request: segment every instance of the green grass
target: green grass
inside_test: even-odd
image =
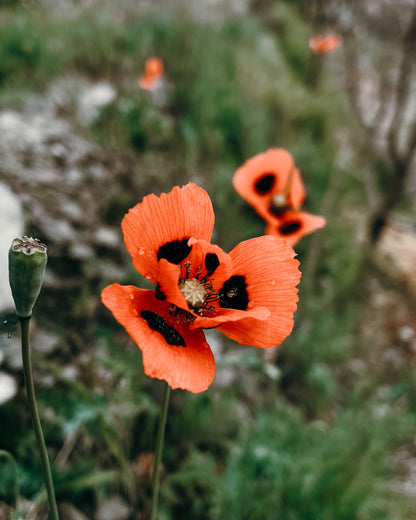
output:
[[[274,409],[257,414],[249,431],[243,431],[226,463],[226,472],[217,482],[217,502],[213,507],[213,518],[264,520],[279,518],[290,520],[342,519],[347,520],[376,518],[391,519],[408,518],[409,510],[406,506],[390,509],[395,495],[387,489],[385,482],[390,470],[388,461],[385,456],[395,438],[400,438],[406,425],[401,424],[400,417],[391,416],[378,418],[368,405],[358,411],[353,409],[342,413],[331,426],[322,421],[306,425],[294,410],[278,404]]]

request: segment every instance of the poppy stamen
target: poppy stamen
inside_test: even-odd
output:
[[[219,301],[220,297],[218,293],[214,290],[212,282],[209,278],[212,274],[208,268],[211,267],[213,272],[217,267],[216,262],[219,266],[218,256],[214,255],[217,262],[211,261],[215,265],[205,266],[208,271],[203,277],[202,274],[205,269],[201,266],[193,268],[190,260],[186,260],[180,267],[185,270],[184,275],[179,280],[178,288],[184,297],[191,311],[201,316],[214,310],[213,303]],[[171,312],[177,317],[179,309],[175,309]],[[196,274],[191,279],[191,271]]]
[[[209,293],[204,302],[204,304],[203,306],[205,310],[208,310],[208,307],[206,307],[208,303],[213,303],[217,301],[219,301],[220,297],[219,294],[213,291],[210,293]]]
[[[188,279],[182,281],[179,285],[179,289],[182,293],[185,299],[189,306],[193,309],[197,309],[201,307],[204,303],[207,295],[204,285],[196,278]]]
[[[190,278],[189,277],[191,270],[191,263],[188,259],[188,261],[184,262],[185,272],[185,278],[186,280]]]

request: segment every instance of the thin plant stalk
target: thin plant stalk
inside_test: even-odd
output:
[[[23,369],[28,402],[31,415],[32,421],[36,436],[42,464],[43,468],[45,485],[47,492],[50,509],[50,516],[51,520],[59,520],[59,515],[55,495],[50,465],[37,406],[34,388],[32,373],[30,350],[29,331],[30,317],[20,317],[21,336],[22,346]]]
[[[309,249],[305,260],[302,275],[303,284],[302,297],[302,304],[301,311],[298,315],[297,322],[300,323],[308,312],[308,304],[310,304],[310,295],[314,288],[316,270],[323,247],[324,243],[325,233],[321,232],[313,234],[311,238]],[[320,212],[329,221],[333,215],[335,202],[336,202],[342,177],[341,173],[337,167],[337,160],[332,168],[322,202]]]
[[[164,440],[168,406],[169,403],[171,388],[166,382],[165,385],[159,426],[156,443],[153,477],[153,494],[152,499],[151,520],[156,520],[158,509],[158,503],[160,484],[160,478],[159,473],[162,456]]]

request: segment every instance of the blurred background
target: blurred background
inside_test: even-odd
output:
[[[8,451],[17,461],[19,496],[16,516],[13,464],[0,458],[0,518],[46,519],[41,468],[25,398],[19,340],[8,283],[7,252],[13,238],[24,233],[48,244],[49,259],[45,281],[32,321],[32,345],[35,385],[63,520],[147,520],[149,512],[151,469],[163,384],[143,375],[140,351],[99,300],[102,288],[112,282],[147,286],[134,269],[122,240],[120,224],[125,212],[150,192],[158,194],[192,181],[209,191],[217,217],[213,241],[227,251],[239,242],[264,233],[265,224],[231,186],[234,171],[249,157],[275,146],[290,150],[303,176],[307,194],[304,210],[327,217],[327,227],[305,238],[295,247],[303,274],[294,331],[277,352],[239,345],[214,331],[206,334],[217,361],[216,379],[208,391],[198,395],[174,390],[169,410],[164,454],[159,519],[193,520],[405,520],[416,516],[416,226],[415,211],[416,189],[416,0],[49,0],[0,0],[0,316],[0,449]],[[163,59],[164,76],[157,89],[146,91],[137,84],[151,55]],[[315,55],[307,45],[310,37],[329,32],[342,34],[341,47],[328,55]]]

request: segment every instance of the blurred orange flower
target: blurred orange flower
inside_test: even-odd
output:
[[[140,87],[145,90],[154,90],[158,85],[163,76],[164,71],[164,67],[163,63],[161,59],[157,57],[152,57],[147,60],[145,64],[145,70],[143,75],[139,78],[138,82]]]
[[[192,183],[181,188],[177,187],[167,194],[147,196],[124,217],[122,227],[125,243],[132,257],[134,267],[147,279],[156,284],[155,291],[113,284],[102,290],[102,300],[142,350],[144,370],[147,375],[165,380],[173,388],[180,388],[201,393],[209,387],[215,375],[215,360],[201,328],[215,328],[240,343],[265,348],[281,343],[291,331],[297,299],[297,285],[300,279],[299,264],[294,258],[294,250],[283,241],[271,236],[260,237],[240,243],[228,254],[210,241],[214,223],[214,214],[208,194]]]
[[[309,46],[312,51],[317,54],[327,54],[332,52],[340,46],[342,39],[341,35],[336,33],[332,33],[325,35],[320,35],[313,37],[309,39]]]
[[[249,159],[234,173],[233,184],[235,189],[257,212],[266,222],[266,233],[285,239],[291,246],[295,245],[302,237],[324,226],[326,222],[323,217],[312,215],[300,210],[305,198],[305,191],[299,170],[295,166],[293,158],[290,153],[283,149],[270,149]]]

